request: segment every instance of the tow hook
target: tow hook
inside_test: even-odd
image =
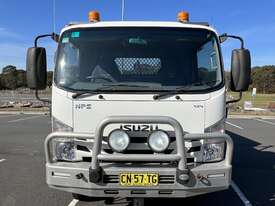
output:
[[[75,175],[76,179],[77,179],[81,180],[79,179],[83,180],[83,181],[88,183],[88,181],[86,177],[85,177],[83,173],[79,173]]]
[[[204,184],[208,186],[212,185],[211,184],[208,178],[206,177],[208,176],[204,176],[200,174],[198,174],[197,177],[197,179],[203,183]]]
[[[74,176],[78,179],[83,179],[84,176],[83,173],[79,173]]]

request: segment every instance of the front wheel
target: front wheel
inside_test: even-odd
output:
[[[133,198],[132,200],[132,204],[130,205],[135,206],[144,206],[144,198]]]
[[[99,199],[100,198],[94,197],[92,197],[79,194],[73,193],[72,194],[73,198],[78,200],[81,201],[85,202],[98,201]]]

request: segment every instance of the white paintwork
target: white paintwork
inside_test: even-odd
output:
[[[84,109],[80,110],[75,108],[75,105],[73,110],[74,116],[74,122],[73,126],[75,132],[94,132],[96,127],[98,123],[108,116],[119,115],[139,115],[168,116],[173,117],[183,124],[182,125],[185,131],[201,133],[204,129],[204,108],[194,108],[194,102],[176,101],[154,101],[153,99],[150,101],[135,101],[130,99],[127,101],[114,101],[110,100],[96,101],[90,101],[92,109],[88,110]],[[83,103],[86,101],[78,100],[79,101],[74,101],[74,105],[78,103]],[[204,101],[200,101],[195,103],[197,104],[204,105]]]
[[[52,115],[64,123],[74,128],[74,132],[85,132],[94,133],[97,125],[99,122],[108,116],[115,115],[160,115],[173,117],[179,121],[182,125],[184,130],[191,133],[203,133],[204,129],[214,124],[223,118],[225,114],[224,108],[225,104],[225,89],[223,88],[216,92],[205,94],[196,94],[180,95],[181,100],[176,100],[174,96],[168,98],[164,98],[160,100],[153,100],[153,94],[103,94],[104,99],[100,100],[96,94],[85,98],[79,98],[74,100],[70,97],[73,93],[62,91],[62,92],[53,85],[53,106]],[[76,109],[76,104],[91,104],[91,109]],[[116,125],[117,128],[120,125]]]
[[[72,127],[73,122],[72,111],[72,102],[71,98],[67,98],[67,96],[68,92],[65,91],[58,88],[54,85],[52,87],[52,115],[57,119],[67,125],[71,127]]]
[[[126,101],[130,100],[135,101],[152,101],[153,99],[153,95],[155,94],[140,94],[136,93],[130,94],[124,95],[126,94],[117,93],[119,94],[104,94],[104,99],[114,101]],[[190,94],[180,95],[182,101],[204,101],[210,99],[211,95],[208,93],[204,94],[200,94],[198,95],[194,94]],[[91,95],[93,96],[85,97],[81,97],[81,100],[85,100],[89,101],[93,100],[94,101],[100,101],[98,97],[98,95]],[[166,97],[160,101],[176,101],[175,99],[175,95],[173,95],[169,97]],[[68,96],[70,99],[73,93],[70,93],[69,91]]]
[[[186,28],[197,28],[204,29],[212,31],[218,35],[217,31],[214,29],[210,27],[202,25],[196,24],[188,24],[177,22],[171,22],[151,21],[110,21],[106,22],[102,21],[103,22],[89,23],[79,24],[71,25],[66,27],[61,30],[61,36],[64,31],[75,28],[86,28],[105,27],[163,27]]]
[[[217,120],[220,120],[225,117],[226,113],[225,106],[226,97],[225,88],[223,88],[219,90],[210,94],[211,96],[211,98],[205,101],[205,128],[209,127],[217,122]]]
[[[188,94],[180,95],[180,100],[176,100],[174,95],[168,98],[164,98],[160,100],[153,100],[153,94],[104,94],[104,99],[100,100],[96,94],[88,97],[81,97],[75,100],[71,98],[73,93],[62,90],[53,85],[52,100],[52,113],[55,118],[69,126],[73,127],[75,132],[85,132],[94,133],[97,125],[99,122],[108,116],[115,115],[156,115],[169,116],[178,120],[182,125],[184,130],[191,133],[203,133],[204,129],[216,123],[225,117],[225,87],[215,92],[204,94]],[[110,27],[156,27],[197,28],[209,30],[218,33],[212,28],[207,26],[195,24],[186,24],[178,22],[164,22],[122,21],[116,22],[103,22],[80,24],[73,25],[65,27],[60,34],[67,30],[75,28]],[[76,109],[76,104],[91,104],[91,109]]]

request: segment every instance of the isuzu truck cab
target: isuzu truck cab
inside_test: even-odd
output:
[[[179,12],[177,22],[130,21],[108,22],[100,21],[99,12],[89,12],[89,23],[69,24],[59,34],[49,34],[38,36],[35,40],[35,46],[28,49],[27,60],[27,78],[29,87],[36,90],[36,94],[39,99],[38,90],[46,88],[46,49],[38,46],[38,39],[49,36],[59,44],[56,53],[51,102],[52,132],[45,139],[46,173],[47,184],[52,188],[73,193],[75,198],[82,199],[90,197],[97,198],[128,197],[141,204],[144,198],[181,198],[228,189],[231,182],[233,143],[231,138],[225,132],[225,119],[227,115],[227,105],[240,99],[226,102],[225,76],[220,44],[229,37],[241,40],[241,48],[232,51],[231,80],[229,87],[232,91],[241,92],[247,90],[250,82],[250,55],[248,50],[244,48],[243,40],[239,37],[225,34],[219,36],[216,31],[206,23],[191,23],[187,12]]]

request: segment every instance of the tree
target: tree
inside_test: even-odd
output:
[[[275,66],[273,65],[267,65],[265,66],[260,66],[262,67],[256,66],[258,67],[253,67],[251,71],[251,78],[252,82],[249,88],[250,92],[252,89],[253,88],[257,88],[257,92],[262,93],[275,93]],[[226,71],[225,74],[226,84],[229,89],[230,79],[230,72]]]
[[[2,76],[1,78],[2,75],[0,73],[0,90],[4,88],[1,82],[2,80],[1,81]]]
[[[251,74],[252,80],[252,84],[250,85],[250,89],[256,87],[258,92],[263,93],[275,93],[275,66],[268,65],[266,66],[258,67],[254,67]]]
[[[26,71],[24,70],[17,70],[17,87],[27,87],[26,75]]]
[[[9,66],[5,66],[2,70],[1,80],[1,84],[4,88],[9,89],[16,89],[17,87],[17,72],[16,67],[12,65],[7,65]]]

